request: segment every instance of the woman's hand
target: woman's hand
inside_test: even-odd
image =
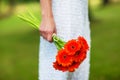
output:
[[[40,27],[40,33],[43,38],[50,42],[52,42],[52,34],[55,33],[56,33],[56,29],[55,22],[53,17],[42,17],[42,21]]]

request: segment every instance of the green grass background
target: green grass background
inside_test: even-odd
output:
[[[33,8],[33,11],[36,15],[38,17],[41,19],[39,5],[39,3],[31,3],[27,4],[24,4],[16,6],[16,8],[14,14],[8,18],[1,20],[0,21],[0,80],[37,80],[38,76],[38,61],[39,41],[39,31],[36,30],[31,27],[27,24],[16,17],[17,15],[21,13],[25,13],[25,7],[28,7]],[[102,7],[96,8],[95,9],[93,5],[92,8],[92,12],[94,16],[94,20],[95,21],[91,22],[91,37],[92,41],[91,46],[92,44],[91,51],[91,59],[90,64],[91,62],[90,75],[90,80],[120,80],[120,50],[120,5],[118,4],[112,4],[114,5],[109,5],[103,8]]]

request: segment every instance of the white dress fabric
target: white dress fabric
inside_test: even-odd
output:
[[[65,41],[67,41],[74,38],[77,38],[79,35],[85,37],[90,47],[90,31],[89,27],[88,12],[88,1],[86,0],[52,0],[52,8],[55,21],[57,30],[57,35],[63,39]],[[54,44],[52,43],[50,43],[41,37],[40,36],[40,41],[39,58],[39,80],[88,80],[89,78],[89,71],[90,63],[89,65],[90,58],[90,54],[88,50],[87,57],[82,63],[76,71],[71,73],[69,72],[62,72],[54,69],[53,66],[53,62],[55,61],[55,57],[57,53],[57,50]]]

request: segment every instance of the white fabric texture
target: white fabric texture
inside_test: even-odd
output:
[[[63,39],[63,40],[67,41],[74,38],[77,38],[79,35],[85,37],[90,47],[90,32],[88,16],[88,1],[86,0],[52,0],[52,8],[55,21],[57,30],[57,35]],[[87,57],[82,63],[78,69],[74,72],[73,73],[65,72],[58,71],[54,69],[52,65],[55,60],[55,57],[57,53],[57,50],[54,44],[52,43],[50,43],[41,37],[40,38],[40,42],[39,59],[39,80],[88,80],[89,78],[89,71],[90,63],[89,65],[90,57],[90,51],[88,51],[87,56]]]

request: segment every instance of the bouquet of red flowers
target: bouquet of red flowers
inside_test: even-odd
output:
[[[74,69],[77,69],[81,63],[86,57],[87,51],[89,48],[89,47],[86,40],[85,39],[85,38],[80,36],[76,39],[72,39],[67,42],[65,42],[58,37],[54,34],[53,37],[54,42],[58,50],[58,52],[56,56],[56,60],[57,61],[53,62],[53,67],[57,70],[64,71],[62,72],[67,71],[72,72],[76,70]]]
[[[56,46],[56,47],[58,50],[56,57],[56,61],[54,62],[53,63],[53,67],[57,70],[63,71],[63,72],[67,71],[72,72],[76,70],[86,57],[87,51],[89,48],[88,44],[87,43],[87,42],[84,37],[80,36],[79,35],[77,39],[72,39],[66,42],[61,39],[55,34],[53,34],[53,41]],[[33,25],[33,27],[39,30],[39,24],[40,20],[38,19],[29,11],[27,15],[25,14],[19,15],[18,17],[23,20]]]

